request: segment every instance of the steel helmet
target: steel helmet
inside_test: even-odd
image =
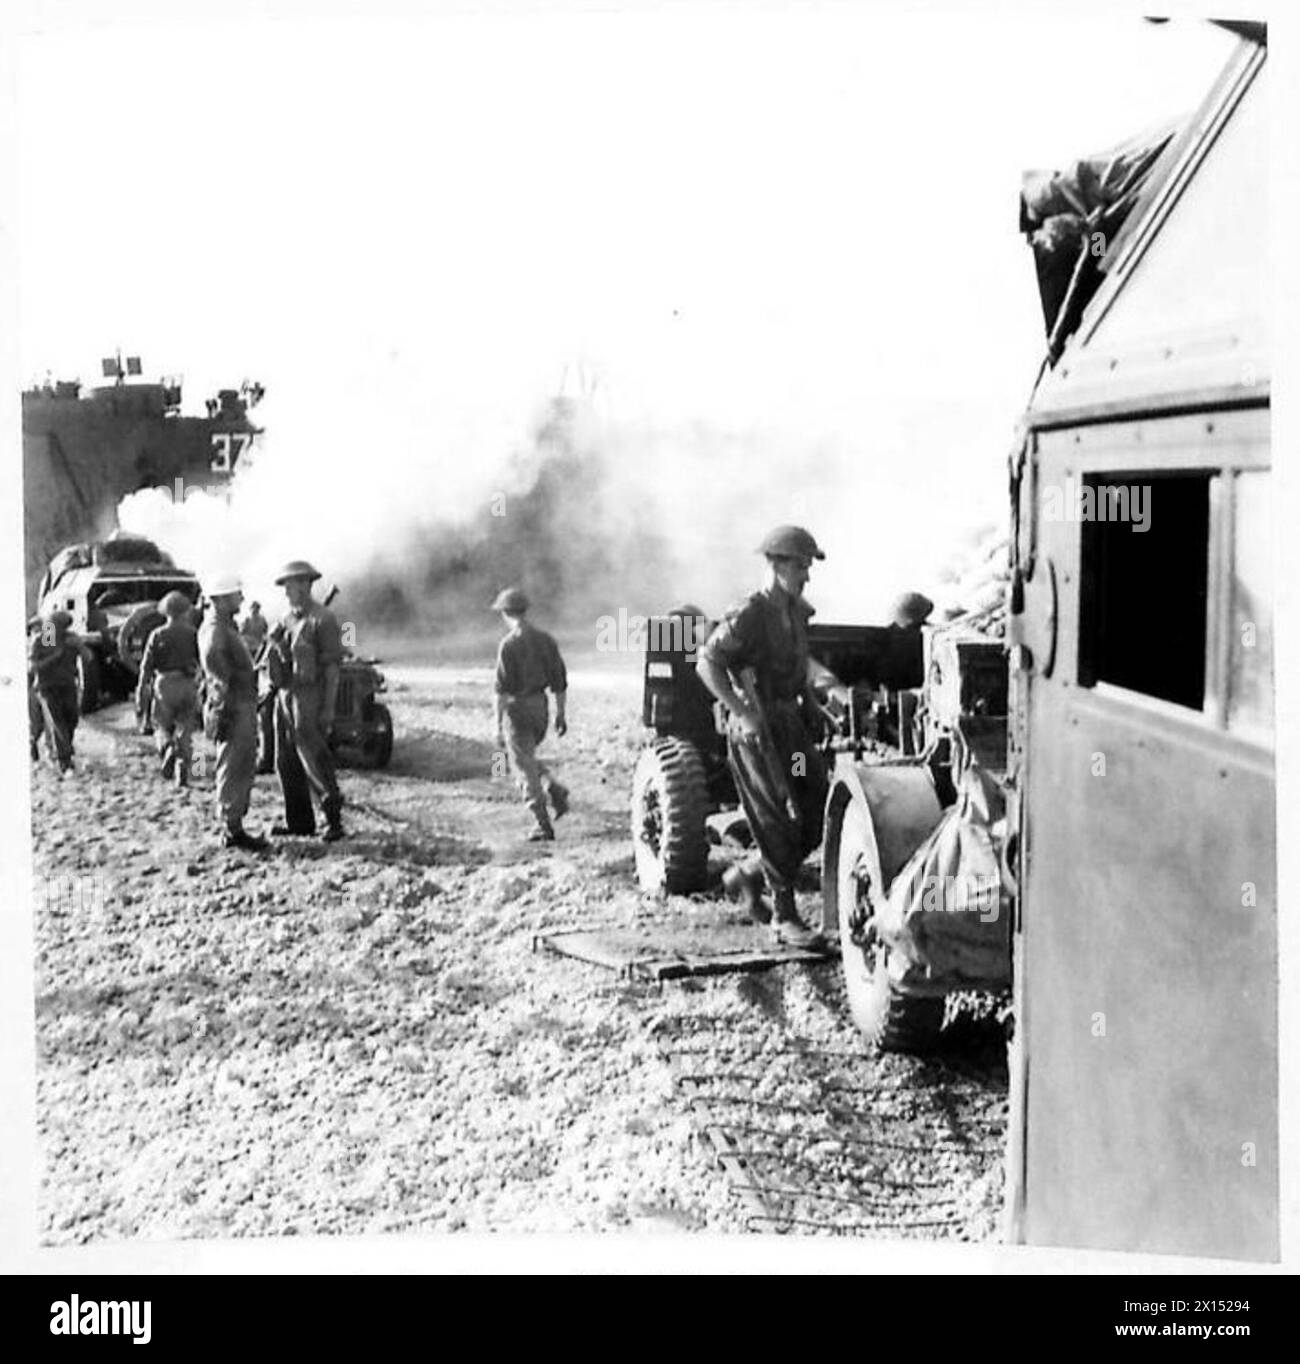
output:
[[[826,557],[811,534],[800,526],[784,525],[776,528],[767,535],[759,547],[759,552],[769,557],[785,557],[822,560]]]
[[[274,580],[277,586],[283,585],[286,581],[297,578],[303,578],[314,581],[320,578],[321,574],[309,562],[301,560],[287,562]]]
[[[919,592],[905,592],[896,599],[891,608],[891,618],[894,625],[904,628],[923,624],[934,610],[934,602]]]
[[[218,573],[204,581],[204,592],[209,599],[242,593],[242,583],[239,577],[232,573]]]
[[[187,614],[191,608],[191,602],[180,590],[171,590],[159,601],[159,609],[170,619],[177,619]]]
[[[490,609],[494,611],[503,611],[513,614],[522,614],[528,610],[530,603],[528,597],[521,587],[514,586],[502,590],[495,599]]]

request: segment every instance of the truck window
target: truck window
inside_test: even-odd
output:
[[[1242,470],[1235,475],[1234,504],[1231,639],[1229,653],[1228,723],[1230,730],[1269,733],[1272,728],[1273,697],[1272,688],[1272,491],[1267,470]]]
[[[1199,711],[1205,700],[1210,472],[1168,474],[1144,472],[1091,474],[1082,479],[1080,624],[1078,682],[1085,687],[1104,682]],[[1127,489],[1129,496],[1121,501],[1110,490]],[[1126,508],[1125,519],[1115,519]]]

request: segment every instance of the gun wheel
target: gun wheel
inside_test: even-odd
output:
[[[945,1011],[943,997],[915,995],[904,991],[889,973],[889,946],[875,933],[875,902],[884,893],[877,842],[867,802],[838,789],[832,799],[826,844],[825,879],[833,889],[838,920],[842,960],[852,1018],[870,1047],[876,1051],[923,1052],[933,1050],[939,1042]]]
[[[656,894],[687,894],[704,889],[707,877],[708,843],[706,825],[709,803],[706,775],[700,754],[691,742],[665,737],[642,750],[634,771],[631,810],[631,828],[638,882],[644,891]]]

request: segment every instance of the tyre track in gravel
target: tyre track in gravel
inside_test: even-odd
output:
[[[570,736],[547,744],[575,798],[556,844],[542,851],[520,840],[527,820],[508,781],[492,777],[487,673],[390,669],[397,742],[390,769],[342,774],[350,838],[338,845],[286,839],[263,861],[213,847],[210,776],[177,800],[154,776],[151,750],[121,707],[87,719],[78,739],[82,771],[62,783],[45,767],[33,771],[41,1236],[51,1245],[114,1238],[432,1230],[742,1230],[754,1223],[700,1135],[699,1116],[663,1050],[664,1037],[704,1019],[765,1055],[775,1093],[808,1100],[806,1074],[782,1059],[794,1047],[857,1051],[834,965],[656,988],[532,950],[537,931],[563,924],[635,923],[659,911],[635,891],[626,830],[627,785],[640,736],[636,691],[626,678],[574,674]],[[910,1084],[911,1063],[860,1058],[864,1083],[888,1094]],[[269,823],[277,809],[275,778],[257,780],[251,823]],[[729,905],[705,899],[691,913],[734,917]]]

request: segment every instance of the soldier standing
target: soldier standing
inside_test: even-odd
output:
[[[251,656],[256,659],[268,633],[268,624],[260,609],[260,603],[254,600],[250,605],[248,612],[239,627],[240,633],[244,640]]]
[[[49,747],[61,773],[72,771],[74,737],[80,713],[77,686],[78,661],[85,647],[70,629],[72,618],[65,610],[55,610],[43,620],[39,630],[33,632],[29,642],[29,674]]]
[[[311,584],[322,575],[308,562],[292,561],[283,568],[275,582],[283,587],[290,610],[271,636],[271,678],[277,688],[275,719],[275,760],[285,805],[285,823],[273,826],[273,834],[315,834],[316,825],[312,804],[312,793],[320,802],[327,826],[323,839],[332,842],[345,836],[341,820],[342,801],[328,739],[333,722],[343,650],[340,626],[332,611],[313,598]]]
[[[250,835],[243,828],[255,777],[256,749],[256,676],[249,653],[235,625],[235,615],[243,598],[239,580],[230,574],[213,578],[205,588],[209,604],[198,638],[200,656],[206,676],[205,732],[217,745],[215,785],[218,808],[224,827],[223,846],[257,852],[266,851],[266,839]]]
[[[164,596],[159,606],[168,621],[151,632],[145,644],[137,683],[136,704],[138,714],[149,714],[152,703],[152,722],[164,780],[175,778],[178,787],[188,786],[192,757],[191,736],[198,718],[197,676],[199,665],[198,632],[191,622],[192,604],[183,593],[173,590]]]
[[[499,647],[495,683],[494,712],[498,745],[505,749],[514,777],[537,824],[527,841],[552,841],[555,835],[547,809],[548,796],[557,819],[568,812],[568,792],[536,757],[536,748],[544,739],[548,724],[547,688],[555,695],[555,732],[562,737],[567,731],[566,704],[567,674],[555,639],[526,620],[529,600],[521,588],[513,587],[500,592],[491,608],[501,613],[507,632]]]
[[[802,595],[813,560],[826,557],[807,530],[784,525],[770,533],[759,548],[769,561],[766,586],[724,616],[700,651],[697,675],[729,711],[728,762],[760,856],[761,866],[774,901],[776,940],[797,947],[823,946],[821,936],[803,922],[795,905],[794,882],[802,862],[820,844],[828,779],[803,711],[811,686],[806,624],[813,611]],[[735,869],[727,879],[728,889],[746,901],[752,918],[761,923],[772,917],[761,895],[757,870],[752,861]],[[752,689],[741,679],[751,669]]]

